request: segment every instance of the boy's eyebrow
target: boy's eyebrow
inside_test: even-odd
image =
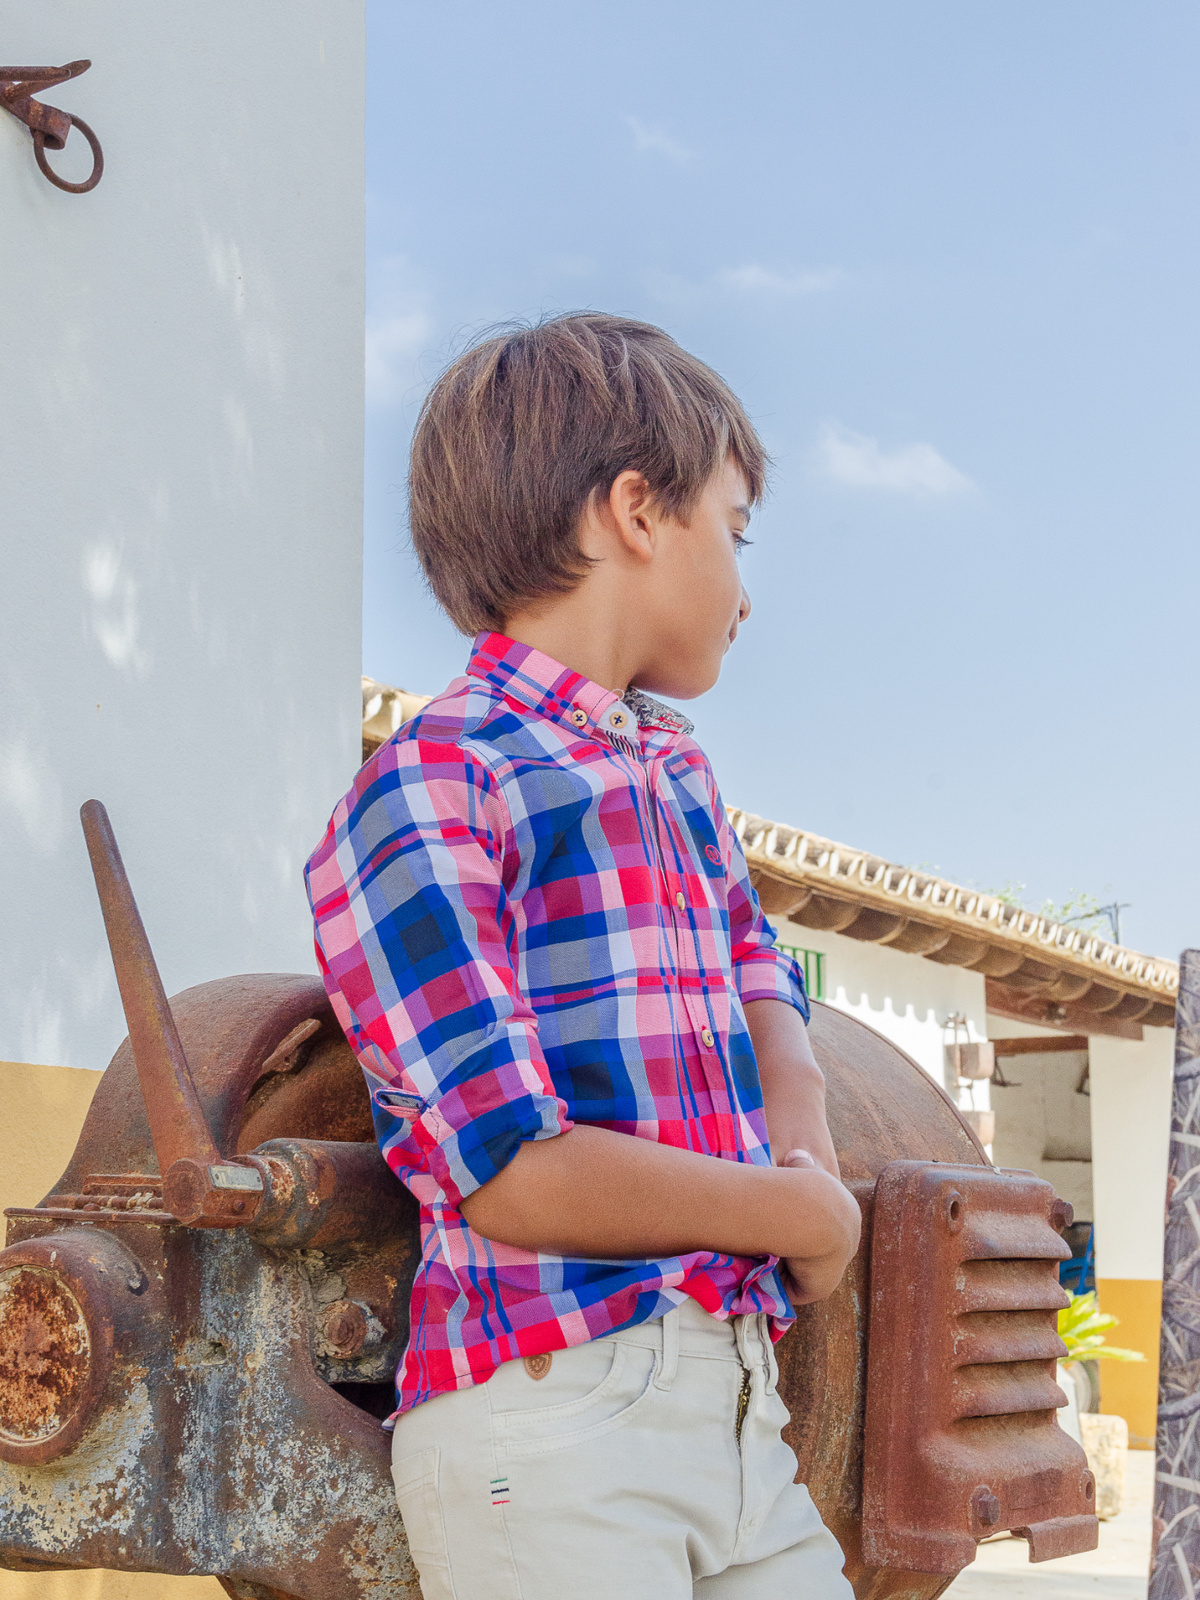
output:
[[[735,514],[740,515],[747,523],[751,520],[752,512],[751,507],[745,504],[738,504],[733,508]]]

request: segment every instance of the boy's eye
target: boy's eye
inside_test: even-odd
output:
[[[735,548],[736,554],[740,556],[744,549],[748,547],[753,542],[744,534],[735,530],[734,535]]]

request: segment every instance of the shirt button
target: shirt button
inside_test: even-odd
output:
[[[610,726],[618,730],[624,728],[628,721],[628,717],[626,713],[618,711],[613,711],[609,718]]]
[[[684,894],[681,892],[677,892],[676,897],[676,903],[679,909],[682,911],[686,910],[686,902]]]
[[[715,1043],[715,1037],[711,1028],[705,1027],[701,1033],[701,1039],[705,1048],[712,1049]]]
[[[581,728],[587,724],[587,715],[582,709],[575,709],[570,714],[570,721],[577,727]]]

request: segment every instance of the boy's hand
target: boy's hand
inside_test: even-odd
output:
[[[849,1203],[845,1208],[846,1235],[841,1247],[826,1255],[814,1258],[792,1256],[782,1258],[784,1287],[794,1305],[808,1304],[827,1298],[834,1292],[857,1249],[861,1228],[861,1213],[852,1196],[839,1184]],[[797,1170],[820,1170],[812,1154],[807,1149],[797,1148],[787,1152],[778,1164],[782,1167]]]

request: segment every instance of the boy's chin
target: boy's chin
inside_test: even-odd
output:
[[[713,666],[682,671],[676,670],[644,675],[637,680],[634,686],[652,695],[670,700],[689,701],[704,695],[716,685],[720,672],[720,662]]]

